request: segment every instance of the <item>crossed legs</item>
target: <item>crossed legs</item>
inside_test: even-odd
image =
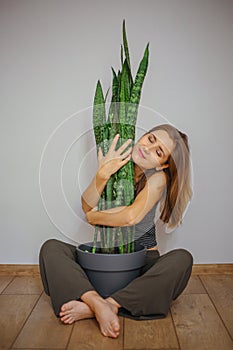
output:
[[[76,247],[60,241],[52,239],[45,242],[42,247],[40,253],[40,271],[45,291],[50,297],[55,314],[60,317],[62,322],[69,324],[82,319],[95,317],[98,322],[102,335],[117,338],[120,331],[120,323],[117,315],[124,315],[124,309],[131,318],[140,319],[157,318],[166,317],[171,301],[179,296],[185,287],[191,274],[192,264],[192,257],[190,253],[183,249],[174,250],[160,257],[157,251],[148,251],[146,259],[146,266],[142,275],[134,280],[127,286],[121,290],[115,293],[108,298],[104,299],[94,290],[85,273],[76,261]],[[123,309],[123,314],[119,312]]]

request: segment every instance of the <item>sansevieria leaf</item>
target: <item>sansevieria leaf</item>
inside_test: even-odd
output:
[[[102,87],[100,81],[98,80],[97,84],[94,98],[93,115],[93,122],[94,132],[97,146],[104,142],[105,136],[105,129],[106,119],[105,102]]]
[[[135,124],[137,115],[138,107],[140,100],[141,93],[142,87],[147,70],[148,65],[149,49],[149,43],[148,43],[144,52],[144,55],[140,63],[136,76],[131,92],[130,103],[127,116],[129,123],[131,123]]]

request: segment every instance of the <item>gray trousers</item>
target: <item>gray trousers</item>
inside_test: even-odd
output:
[[[182,292],[186,286],[191,274],[193,261],[192,255],[187,250],[181,249],[175,249],[161,256],[157,250],[147,251],[146,258],[146,264],[141,270],[140,276],[132,281],[127,286],[111,295],[122,307],[118,310],[118,315],[138,320],[162,318],[166,317],[172,300],[176,299]],[[59,316],[61,306],[65,303],[72,300],[79,300],[82,295],[86,292],[94,289],[83,270],[77,262],[76,251],[76,247],[67,243],[54,239],[50,239],[42,245],[39,256],[40,272],[45,292],[50,297],[55,314]]]

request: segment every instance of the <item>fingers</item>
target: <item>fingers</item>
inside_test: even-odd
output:
[[[122,160],[123,160],[130,155],[131,155],[132,147],[130,147],[127,151],[120,156]]]
[[[128,139],[122,146],[121,145],[117,151],[120,155],[128,146],[129,146],[132,141],[132,139]]]
[[[98,160],[100,161],[103,157],[103,153],[101,147],[99,147],[98,152]]]
[[[122,166],[123,166],[130,160],[131,156],[130,154],[129,156],[128,156],[122,160],[121,165]]]
[[[111,151],[115,150],[118,140],[120,135],[118,134],[116,134],[113,140],[109,149],[109,151]]]
[[[122,152],[129,146],[132,141],[132,139],[128,139],[125,143],[120,146],[116,151],[120,156]],[[109,152],[115,151],[117,143],[119,139],[120,135],[118,134],[116,134],[109,148]]]

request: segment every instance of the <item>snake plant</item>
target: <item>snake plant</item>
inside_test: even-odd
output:
[[[117,74],[112,67],[113,78],[112,76],[112,94],[108,114],[106,112],[106,100],[108,92],[104,98],[103,90],[100,81],[98,80],[94,97],[93,114],[93,126],[97,151],[101,146],[104,156],[108,151],[109,147],[115,135],[119,132],[120,136],[117,147],[131,137],[133,145],[135,138],[135,129],[141,92],[148,65],[149,51],[149,42],[146,46],[143,57],[140,63],[134,81],[132,76],[129,51],[126,33],[125,20],[123,20],[123,47],[121,44],[121,69]],[[134,200],[134,168],[133,163],[130,159],[130,161],[110,177],[98,203],[98,210],[103,210],[118,206],[129,206]],[[119,227],[109,227],[97,225],[95,229],[92,252],[95,253],[97,249],[97,241],[99,236],[100,238],[102,252],[107,253],[129,253],[134,251],[134,242],[135,226]]]

